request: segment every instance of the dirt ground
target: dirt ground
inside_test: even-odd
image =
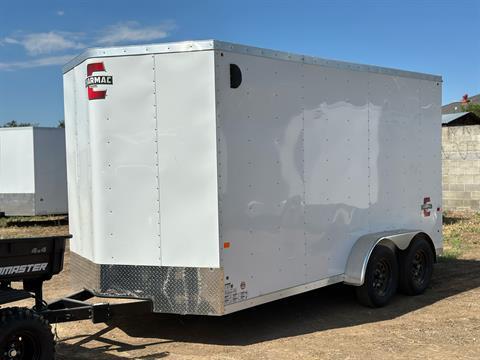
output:
[[[65,360],[88,359],[110,360],[119,359],[274,359],[459,359],[480,359],[480,216],[447,216],[444,227],[446,255],[436,266],[431,286],[424,295],[416,297],[397,295],[387,307],[379,309],[368,309],[357,304],[352,288],[337,285],[282,300],[220,318],[164,315],[157,315],[120,319],[110,323],[94,325],[87,321],[54,326],[58,338],[57,358]],[[55,299],[71,292],[69,277],[69,257],[67,252],[65,270],[46,285],[46,299]],[[64,233],[68,231],[67,226],[53,226],[30,230],[34,233]],[[0,229],[0,237],[6,229]]]

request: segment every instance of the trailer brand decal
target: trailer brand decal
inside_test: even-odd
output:
[[[430,211],[433,207],[430,197],[425,197],[423,203],[421,207],[421,210],[423,210],[423,215],[426,217],[430,216],[431,212]]]
[[[91,63],[87,65],[87,71],[86,86],[88,90],[88,96],[89,100],[105,99],[107,90],[95,90],[93,89],[99,85],[113,85],[113,76],[107,75],[93,75],[93,73],[102,72],[106,72],[105,68],[104,63]]]
[[[3,275],[9,275],[20,274],[38,272],[44,271],[47,269],[48,263],[38,263],[34,264],[30,264],[14,266],[0,267],[0,276]]]

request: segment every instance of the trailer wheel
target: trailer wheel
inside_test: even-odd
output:
[[[0,312],[0,360],[53,360],[55,347],[53,335],[49,324],[43,317],[28,309],[24,308],[8,308]]]
[[[366,306],[373,307],[381,307],[387,304],[396,292],[398,284],[398,263],[394,252],[388,247],[380,244],[375,247],[368,262],[363,285],[356,288],[357,297],[360,303]]]
[[[418,237],[412,241],[412,242],[408,248],[400,254],[400,290],[407,295],[418,295],[423,293],[429,285],[433,272],[434,255],[431,247],[427,240],[423,237]]]

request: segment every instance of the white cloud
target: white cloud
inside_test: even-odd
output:
[[[76,55],[62,55],[60,56],[55,56],[39,58],[25,61],[7,62],[0,62],[0,71],[4,71],[22,69],[30,68],[41,67],[56,65],[63,65],[72,59]]]
[[[62,10],[58,10],[56,13],[56,15],[61,16],[62,16],[66,13]]]
[[[156,40],[165,38],[169,36],[171,31],[176,27],[174,21],[166,21],[154,26],[141,26],[138,22],[132,21],[128,21],[109,26],[99,33],[93,34],[54,31],[38,33],[28,33],[16,32],[5,38],[0,38],[0,46],[5,46],[10,45],[23,47],[28,55],[32,57],[31,59],[6,62],[0,62],[0,71],[8,71],[13,70],[64,64],[74,57],[74,55],[53,55],[64,53],[69,50],[76,50],[83,49],[87,47],[85,43],[101,45],[112,45],[122,43],[131,43]],[[56,12],[59,17],[64,15],[63,9]],[[53,56],[46,56],[49,54]]]
[[[4,38],[2,42],[5,44],[19,44],[18,40],[17,40],[13,38],[8,37]]]
[[[47,33],[36,33],[27,35],[23,40],[22,44],[30,55],[45,54],[70,49],[80,49],[85,47],[85,45],[76,41],[78,34],[70,33],[65,33],[49,32]]]
[[[138,22],[130,21],[128,22],[120,23],[107,27],[103,33],[98,37],[96,41],[98,44],[111,45],[121,43],[156,40],[165,38],[169,36],[171,30],[175,29],[175,24],[171,21],[167,21],[155,26],[150,26],[142,27]]]
[[[5,44],[14,44],[23,46],[29,55],[33,56],[38,55],[52,53],[72,49],[80,49],[85,47],[85,45],[78,41],[81,34],[75,33],[50,31],[52,32],[38,33],[33,33],[24,35],[20,35],[4,38],[2,42]]]

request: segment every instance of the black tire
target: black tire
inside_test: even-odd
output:
[[[433,272],[434,254],[428,240],[423,237],[415,237],[408,248],[400,253],[400,280],[399,284],[401,292],[408,295],[418,295],[423,293],[429,285]]]
[[[55,346],[54,339],[50,326],[46,320],[41,316],[31,310],[24,308],[8,308],[0,311],[0,360],[54,360]]]
[[[382,245],[377,245],[373,251],[368,262],[363,285],[356,288],[357,297],[360,303],[373,308],[385,306],[395,294],[398,286],[398,263],[394,252],[389,247]]]

